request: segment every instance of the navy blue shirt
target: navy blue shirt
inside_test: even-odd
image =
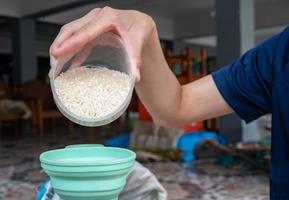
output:
[[[254,120],[267,113],[272,113],[272,144],[270,178],[270,200],[289,200],[289,26],[281,33],[264,42],[255,48],[250,50],[239,59],[222,69],[213,73],[212,75],[218,89],[225,100],[240,117],[247,122]]]

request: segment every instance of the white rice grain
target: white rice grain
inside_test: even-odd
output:
[[[106,115],[111,113],[121,106],[127,96],[129,92],[130,86],[130,77],[126,74],[115,70],[111,70],[104,67],[99,67],[91,68],[81,67],[74,69],[70,70],[61,74],[56,78],[54,83],[56,92],[60,100],[68,110],[77,115],[81,117],[90,118],[98,118]]]

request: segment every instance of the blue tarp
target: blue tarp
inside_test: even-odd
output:
[[[199,143],[200,144],[203,140],[208,139],[213,139],[218,141],[219,143],[224,144],[225,144],[225,142],[223,138],[221,136],[214,132],[209,132],[203,131],[205,132],[194,132],[188,133],[181,135],[177,142],[177,149],[179,149],[182,153],[181,159],[185,162],[190,162],[196,159],[194,153],[195,149]]]
[[[105,147],[106,146],[114,147],[127,148],[129,145],[130,137],[130,133],[125,133],[120,135],[119,135],[112,138],[106,141]]]
[[[209,132],[206,131],[202,132],[194,132],[182,134],[179,139],[178,139],[176,148],[180,150],[182,153],[181,159],[185,162],[190,162],[196,159],[195,158],[194,152],[197,145],[201,143],[203,140],[208,139],[213,139],[217,140],[217,141],[222,144],[226,144],[224,140],[221,136],[214,132]],[[129,146],[130,134],[131,133],[125,133],[108,140],[107,140],[105,145],[115,147],[126,148]]]

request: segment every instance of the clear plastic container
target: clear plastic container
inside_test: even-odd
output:
[[[92,42],[85,46],[79,51],[73,53],[64,57],[57,59],[55,63],[56,66],[52,66],[52,73],[50,77],[50,83],[53,95],[54,100],[58,108],[67,118],[76,123],[85,126],[92,127],[104,125],[109,123],[113,121],[122,115],[127,108],[130,102],[132,95],[135,83],[135,79],[132,66],[126,49],[124,44],[120,37],[115,34],[109,32],[102,35],[98,37]],[[129,92],[125,100],[117,109],[106,115],[96,118],[87,118],[79,116],[75,114],[68,110],[60,100],[55,90],[54,81],[61,73],[66,71],[75,67],[94,67],[98,66],[104,67],[122,72],[128,74],[130,78],[130,87]],[[77,60],[79,62],[74,62]]]

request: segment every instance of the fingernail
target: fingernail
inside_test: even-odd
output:
[[[48,74],[50,78],[53,78],[53,72],[52,68],[50,68],[49,73],[50,74]]]
[[[54,73],[53,75],[54,70],[57,66],[57,60],[53,57],[55,56],[50,55],[50,65],[51,67],[49,73],[49,77],[53,78],[53,77]]]
[[[55,56],[50,55],[50,66],[52,67],[56,67],[57,63],[57,60],[53,57]]]
[[[138,70],[136,70],[135,76],[135,80],[136,82],[140,82],[141,76],[140,75],[140,71]]]

